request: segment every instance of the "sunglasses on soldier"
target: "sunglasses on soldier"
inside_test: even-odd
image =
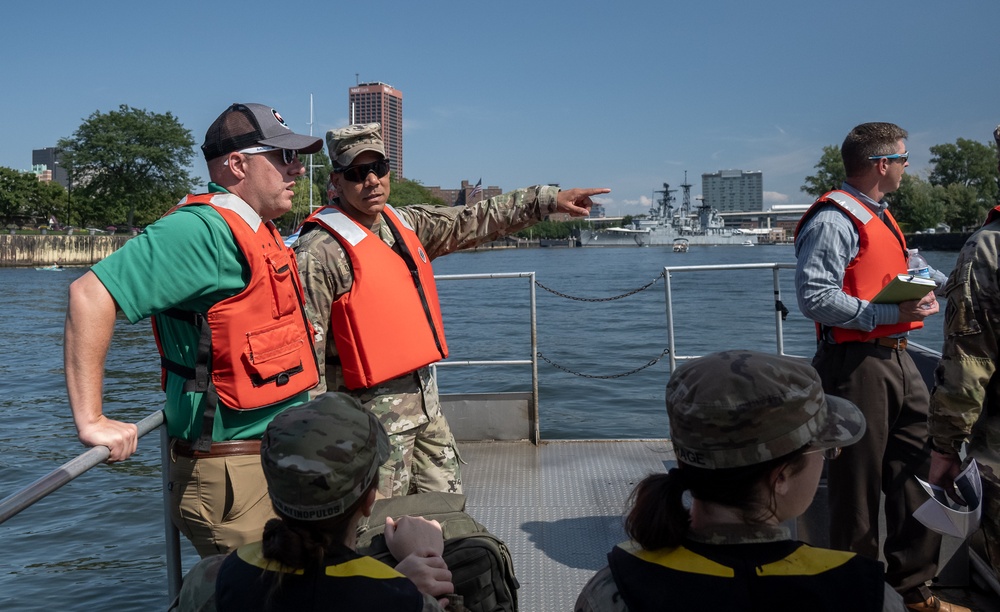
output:
[[[345,180],[355,183],[361,183],[367,179],[368,174],[373,173],[380,179],[387,175],[390,169],[390,159],[382,159],[371,163],[349,166],[341,168],[334,168],[334,172],[342,175]]]

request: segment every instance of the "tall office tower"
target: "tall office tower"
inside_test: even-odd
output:
[[[763,209],[762,171],[744,171],[735,169],[702,174],[702,195],[704,203],[721,212],[759,211]]]
[[[45,166],[51,173],[51,179],[64,187],[68,187],[69,183],[69,176],[67,170],[58,163],[58,156],[59,150],[53,146],[41,149],[36,149],[32,151],[32,166]]]
[[[397,178],[404,178],[403,167],[402,93],[391,86],[380,82],[360,84],[349,89],[349,115],[351,124],[377,122],[381,124],[387,155],[390,160],[390,168]]]

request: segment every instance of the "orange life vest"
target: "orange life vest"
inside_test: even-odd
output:
[[[845,270],[842,290],[849,295],[869,301],[897,274],[905,274],[907,270],[907,254],[905,238],[890,212],[885,210],[885,223],[859,200],[845,191],[835,190],[825,194],[817,200],[803,216],[795,230],[796,237],[807,220],[822,206],[832,204],[845,212],[859,233],[859,252]],[[923,327],[923,322],[903,322],[890,325],[878,325],[871,331],[831,327],[832,337],[836,343],[855,341],[865,342],[876,338],[896,335]],[[821,333],[821,326],[817,323],[817,332]]]
[[[448,356],[441,313],[430,260],[412,227],[389,206],[383,210],[382,218],[395,236],[396,248],[390,247],[366,227],[358,223],[335,205],[316,210],[306,221],[316,223],[331,233],[346,252],[353,270],[353,281],[350,291],[334,301],[331,308],[330,331],[339,355],[345,384],[350,389],[369,388],[413,371]]]
[[[1000,218],[1000,204],[989,211],[987,216],[983,224],[985,226]]]
[[[252,212],[248,205],[236,196],[228,193],[211,193],[188,196],[166,214],[170,214],[183,206],[208,205],[218,212],[230,228],[238,246],[249,265],[250,279],[244,290],[211,306],[206,314],[170,309],[153,317],[154,330],[163,368],[163,384],[168,370],[189,380],[184,390],[207,393],[207,406],[221,400],[226,407],[237,410],[248,410],[277,404],[313,387],[318,383],[318,368],[313,348],[313,335],[304,313],[304,299],[294,255],[271,222],[252,223],[241,216],[239,209]],[[166,359],[156,329],[156,318],[164,315],[191,323],[202,331],[195,368]],[[206,427],[210,411],[206,408]]]

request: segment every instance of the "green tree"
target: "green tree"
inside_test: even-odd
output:
[[[818,170],[816,174],[805,178],[805,185],[799,187],[802,191],[816,198],[831,190],[839,189],[846,178],[846,173],[839,148],[834,145],[828,145],[823,148],[822,155],[819,161],[814,167]]]
[[[953,231],[960,231],[971,230],[981,225],[990,206],[981,202],[979,195],[974,187],[958,183],[953,183],[946,185],[933,185],[933,196],[940,204],[944,211],[944,219],[951,227]]]
[[[980,207],[984,210],[996,204],[998,193],[998,174],[996,145],[960,138],[953,144],[941,144],[930,147],[932,170],[928,178],[932,185],[948,186],[954,184],[962,185],[974,190]]]
[[[570,221],[541,221],[524,230],[519,231],[515,235],[521,238],[538,239],[538,238],[555,239],[565,239],[575,235],[579,229],[589,226],[589,222],[579,219],[575,219]]]
[[[32,205],[33,214],[40,218],[48,219],[51,216],[57,219],[62,219],[62,223],[66,224],[66,219],[64,213],[66,209],[67,199],[67,190],[61,185],[53,181],[48,181],[42,182],[36,181],[37,185]]]
[[[935,195],[933,186],[919,177],[904,173],[899,189],[891,194],[887,198],[890,202],[893,216],[899,223],[904,232],[922,231],[928,228],[934,228],[945,219],[945,207],[943,202]]]
[[[274,221],[279,230],[294,231],[311,212],[310,207],[314,210],[328,204],[327,191],[327,186],[332,165],[325,151],[321,150],[312,155],[311,163],[309,155],[300,155],[300,159],[306,167],[306,172],[296,179],[293,198],[292,210]],[[312,168],[312,175],[310,181],[310,164]],[[310,200],[310,188],[312,195]]]
[[[31,212],[31,205],[38,182],[37,178],[34,174],[22,172],[5,167],[0,167],[0,217],[5,225],[10,224],[20,224],[26,221]]]
[[[185,129],[171,113],[159,114],[121,104],[119,110],[106,113],[95,112],[82,123],[71,138],[60,139],[58,146],[62,149],[60,161],[72,169],[74,182],[73,205],[83,224],[123,224],[148,223],[157,218],[186,194],[194,190],[194,182],[188,171],[194,155],[194,141],[189,130]]]
[[[400,207],[415,204],[430,204],[440,206],[445,206],[448,204],[441,199],[433,196],[429,190],[418,181],[406,179],[398,180],[393,172],[390,176],[390,202],[393,206]]]

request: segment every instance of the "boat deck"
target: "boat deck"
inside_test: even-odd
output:
[[[463,476],[468,512],[509,545],[520,587],[518,594],[520,610],[539,612],[572,610],[577,597],[586,582],[607,563],[606,556],[614,545],[626,539],[622,522],[630,492],[641,479],[652,472],[663,472],[676,464],[672,448],[667,439],[631,440],[545,441],[536,444],[514,441],[459,442],[459,450],[464,461]],[[1000,598],[987,589],[973,584],[934,590],[951,602],[963,604],[978,612],[1000,612]],[[825,491],[821,490],[818,501],[825,499]],[[800,528],[799,537],[807,539]]]
[[[589,579],[607,563],[606,556],[613,546],[625,539],[622,521],[628,495],[640,479],[653,472],[663,472],[666,464],[673,465],[674,453],[667,440],[590,440],[586,441],[547,441],[536,446],[527,442],[461,442],[459,446],[463,461],[463,477],[468,512],[510,546],[516,575],[521,586],[518,594],[520,610],[529,611],[559,611],[572,610],[578,594]]]

